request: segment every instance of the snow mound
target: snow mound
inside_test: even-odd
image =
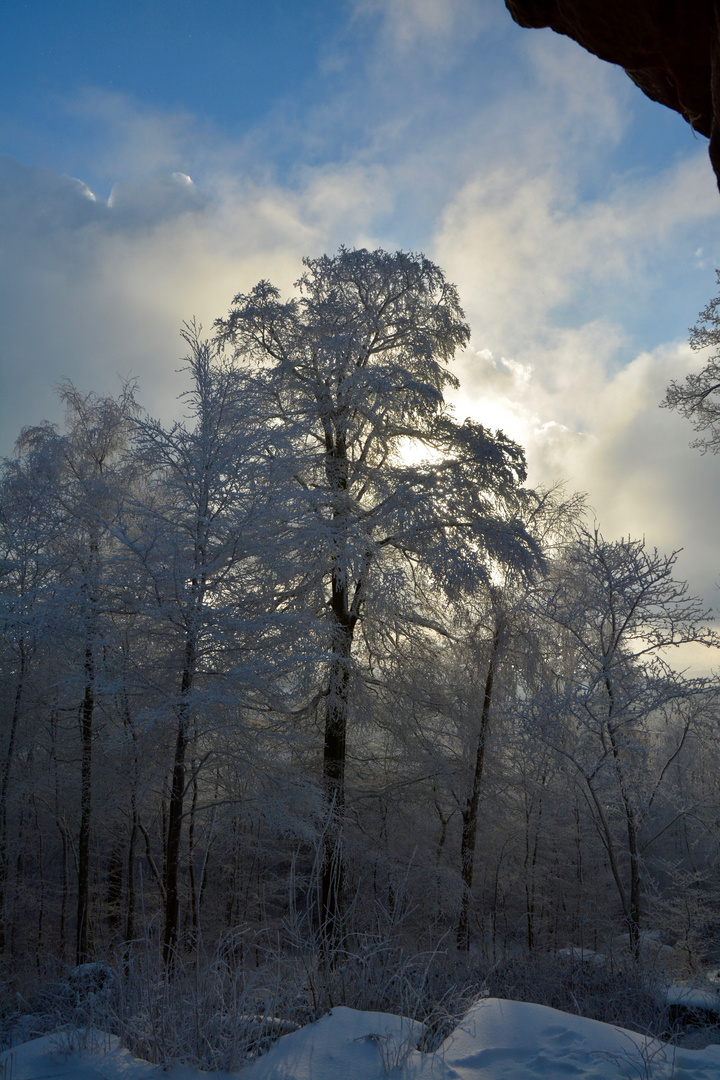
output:
[[[337,1007],[317,1022],[278,1040],[268,1052],[241,1073],[243,1080],[381,1080],[393,1068],[402,1064],[407,1054],[421,1036],[423,1029],[421,1023],[391,1014],[359,1011],[344,1007]],[[398,1070],[394,1075],[400,1080],[405,1074]]]
[[[543,1006],[500,999],[486,999],[475,1004],[460,1024],[432,1057],[448,1071],[442,1072],[430,1058],[423,1067],[406,1074],[416,1080],[543,1080],[574,1078],[585,1080],[616,1080],[620,1077],[649,1077],[658,1080],[717,1080],[720,1075],[720,1046],[701,1051],[684,1051],[633,1032]]]
[[[414,1049],[422,1030],[420,1023],[398,1016],[339,1007],[312,1025],[280,1038],[263,1057],[232,1076],[238,1080],[514,1080],[617,1080],[624,1077],[658,1080],[715,1080],[720,1077],[720,1045],[697,1051],[676,1048],[629,1031],[539,1005],[490,998],[478,1001],[434,1054],[424,1054]],[[102,1036],[102,1046],[70,1054],[60,1052],[63,1037],[51,1034],[0,1054],[0,1076],[20,1080],[171,1080],[209,1080],[211,1075],[184,1065],[165,1070],[133,1058],[113,1037]],[[231,1075],[212,1074],[214,1080]]]
[[[146,1080],[157,1075],[157,1067],[133,1058],[129,1052],[121,1047],[118,1038],[94,1031],[88,1039],[82,1032],[61,1031],[38,1038],[0,1054],[0,1077],[5,1077],[4,1068],[10,1080],[101,1080]],[[71,1050],[72,1045],[85,1045],[90,1049]]]

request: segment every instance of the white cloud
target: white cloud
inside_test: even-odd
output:
[[[640,304],[658,258],[667,257],[670,247],[687,243],[687,259],[694,250],[693,237],[719,215],[717,194],[704,154],[695,155],[656,180],[639,183],[632,179],[612,191],[605,200],[582,201],[565,176],[553,169],[534,173],[506,167],[490,173],[479,173],[466,183],[445,209],[433,247],[440,262],[455,279],[479,333],[513,350],[528,346],[555,324],[553,309],[578,299],[584,291],[593,290],[597,314],[604,305],[625,306],[631,293]]]
[[[296,145],[310,149],[284,177],[264,152],[285,130],[282,115],[235,145],[186,116],[153,113],[115,95],[85,95],[80,106],[106,128],[98,170],[118,179],[107,202],[79,181],[6,162],[0,171],[6,275],[3,333],[8,369],[5,420],[6,450],[20,425],[57,414],[51,389],[63,376],[103,393],[117,389],[116,374],[140,376],[142,399],[153,412],[171,416],[179,387],[180,323],[195,314],[208,328],[235,295],[267,277],[287,292],[299,274],[301,256],[335,250],[340,243],[425,248],[457,285],[473,329],[473,346],[456,364],[462,383],[457,412],[504,429],[526,447],[533,482],[562,479],[587,492],[607,536],[644,533],[652,545],[689,550],[683,569],[712,600],[718,569],[718,463],[687,449],[692,432],[680,418],[656,407],[671,377],[681,378],[697,359],[680,340],[713,289],[712,266],[720,262],[720,246],[713,237],[720,206],[702,146],[654,176],[612,171],[608,162],[628,130],[631,87],[624,76],[558,38],[528,35],[525,53],[532,62],[494,93],[461,100],[443,112],[439,83],[422,79],[490,24],[482,22],[497,5],[403,0],[381,5],[362,0],[357,11],[374,19],[378,31],[364,69],[349,74],[346,95],[309,113]],[[347,121],[352,134],[332,159],[315,154],[328,125]]]
[[[429,50],[436,62],[447,60],[449,51],[461,38],[465,45],[488,27],[502,25],[503,14],[491,0],[404,0],[354,0],[353,6],[357,16],[380,19],[379,45],[394,54],[406,55],[414,50]]]
[[[175,375],[182,347],[178,334],[182,321],[196,315],[209,331],[215,318],[225,314],[233,296],[267,277],[288,292],[301,270],[301,256],[335,249],[341,242],[377,245],[372,229],[373,218],[389,198],[383,169],[349,165],[308,170],[297,190],[217,174],[203,189],[186,174],[157,174],[115,184],[107,201],[88,198],[88,189],[77,180],[27,168],[7,159],[0,168],[2,197],[0,226],[6,239],[1,257],[7,276],[2,298],[3,354],[8,390],[2,403],[4,452],[8,453],[21,425],[60,416],[52,388],[65,377],[83,388],[111,394],[119,389],[118,374],[139,376],[143,400],[154,412],[169,415],[180,387]]]

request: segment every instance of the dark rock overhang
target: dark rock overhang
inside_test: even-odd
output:
[[[506,0],[506,5],[514,20],[521,26],[536,28],[547,27],[572,38],[599,58],[621,66],[648,97],[680,113],[695,131],[710,139],[710,158],[720,186],[720,40],[718,12],[719,0]]]

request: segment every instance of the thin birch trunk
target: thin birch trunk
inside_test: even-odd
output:
[[[462,811],[463,825],[461,839],[461,870],[463,889],[461,908],[457,930],[457,942],[460,949],[469,950],[469,916],[473,882],[480,793],[483,774],[496,662],[499,649],[499,630],[496,626],[485,684],[482,709],[476,747],[475,764],[472,783],[466,805]]]

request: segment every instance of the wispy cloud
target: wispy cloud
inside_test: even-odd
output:
[[[466,46],[482,32],[494,27],[500,28],[504,21],[504,13],[490,0],[386,0],[352,0],[356,18],[376,19],[379,24],[376,40],[376,49],[381,55],[390,53],[394,58],[408,58],[413,52],[420,52],[434,65],[445,65],[452,61],[452,54],[460,42]]]

